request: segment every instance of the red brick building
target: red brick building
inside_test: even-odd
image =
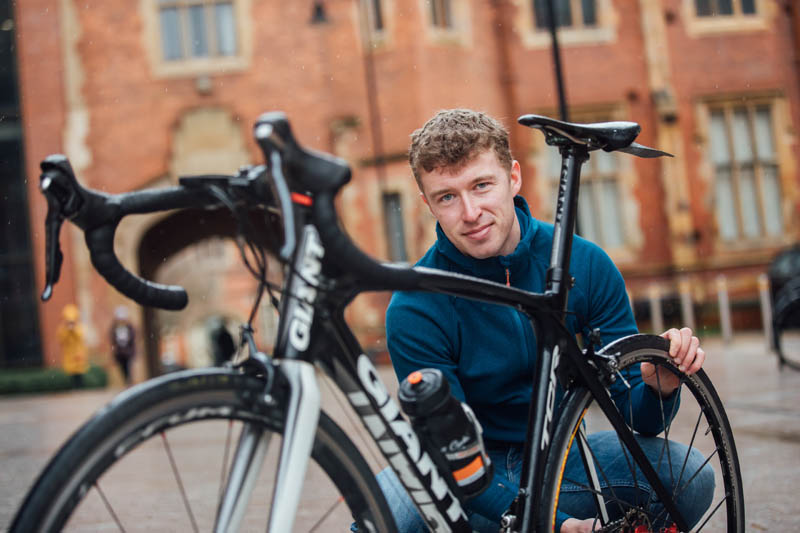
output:
[[[114,193],[176,182],[178,174],[231,171],[260,159],[250,134],[254,119],[264,110],[284,110],[302,143],[347,158],[355,176],[340,198],[343,223],[359,244],[379,258],[415,261],[434,240],[433,223],[419,196],[404,159],[409,133],[440,108],[473,107],[497,116],[511,129],[513,150],[523,169],[523,191],[538,217],[551,221],[556,171],[554,152],[538,133],[514,124],[523,113],[558,114],[549,35],[542,16],[543,0],[338,0],[282,2],[262,0],[24,0],[14,10],[24,155],[36,291],[42,291],[45,204],[38,191],[38,163],[47,153],[66,153],[83,185]],[[675,159],[645,160],[606,154],[593,158],[582,185],[580,233],[605,247],[625,275],[633,301],[646,301],[654,286],[665,296],[677,295],[679,286],[692,293],[700,322],[713,322],[716,277],[724,272],[733,301],[752,305],[757,299],[756,276],[777,252],[800,238],[800,184],[796,128],[800,121],[800,14],[789,0],[557,0],[560,44],[571,120],[634,120],[644,127],[639,142],[676,154]],[[214,228],[198,232],[203,242],[166,259],[156,256],[175,235],[198,233],[196,225],[172,213],[137,218],[119,228],[115,246],[125,266],[159,281],[188,283],[193,298],[184,314],[135,312],[140,339],[150,350],[149,371],[140,356],[139,377],[154,369],[159,338],[179,333],[189,348],[203,346],[203,324],[214,313],[240,320],[246,316],[251,290],[232,250],[213,237]],[[98,358],[106,357],[111,309],[126,301],[92,271],[81,237],[72,229],[61,232],[66,264],[51,303],[37,307],[44,362],[54,365],[59,355],[52,335],[64,304],[75,301],[82,310]],[[365,295],[352,306],[351,318],[367,351],[381,351],[383,311],[389,295]],[[274,322],[267,312],[262,330]]]

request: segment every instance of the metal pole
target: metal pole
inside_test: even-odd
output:
[[[664,323],[661,302],[661,287],[656,283],[652,283],[649,288],[649,302],[651,318],[652,328],[654,334],[659,334],[664,331]]]
[[[763,328],[768,350],[774,352],[776,348],[774,341],[772,327],[772,307],[769,286],[770,288],[769,277],[764,273],[760,273],[757,280],[759,292],[762,320]]]
[[[686,277],[679,279],[679,289],[683,321],[684,325],[694,330],[696,329],[695,318],[691,290],[691,281]]]
[[[373,54],[373,44],[370,20],[366,9],[362,9],[361,0],[356,0],[356,6],[361,14],[360,18],[364,43],[363,42],[365,78],[369,120],[372,139],[373,157],[380,189],[383,191],[385,186],[385,161],[380,110],[378,101],[377,86]]]
[[[558,98],[560,115],[561,120],[568,122],[569,118],[565,92],[560,54],[560,48],[558,43],[557,32],[556,10],[554,0],[546,0],[544,4],[546,6],[549,29],[552,41],[552,49],[554,68]]]
[[[718,293],[719,311],[722,337],[725,344],[731,343],[732,338],[732,325],[730,305],[726,278],[724,274],[720,274],[716,279]]]

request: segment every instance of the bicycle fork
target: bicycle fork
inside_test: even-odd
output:
[[[320,394],[313,364],[298,360],[283,360],[276,368],[286,376],[290,389],[283,438],[273,492],[272,504],[267,531],[273,533],[291,531],[302,490],[302,486],[315,437],[320,411]],[[218,533],[237,532],[263,464],[263,460],[272,435],[257,424],[244,424],[232,462],[227,484],[222,497],[214,531]]]

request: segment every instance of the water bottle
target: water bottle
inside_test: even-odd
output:
[[[451,395],[449,385],[440,370],[428,368],[413,372],[400,384],[398,396],[402,409],[409,417],[426,450],[436,463],[443,464],[451,474],[456,485],[466,498],[471,498],[481,493],[490,483],[494,469],[484,447],[482,436],[482,429],[471,409]]]

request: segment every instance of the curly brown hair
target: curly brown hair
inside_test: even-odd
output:
[[[411,133],[411,144],[408,154],[409,163],[420,190],[422,190],[420,175],[424,172],[431,172],[437,169],[450,168],[457,170],[488,149],[493,149],[501,166],[510,172],[512,163],[508,132],[500,122],[484,113],[467,109],[440,110],[419,129]]]

